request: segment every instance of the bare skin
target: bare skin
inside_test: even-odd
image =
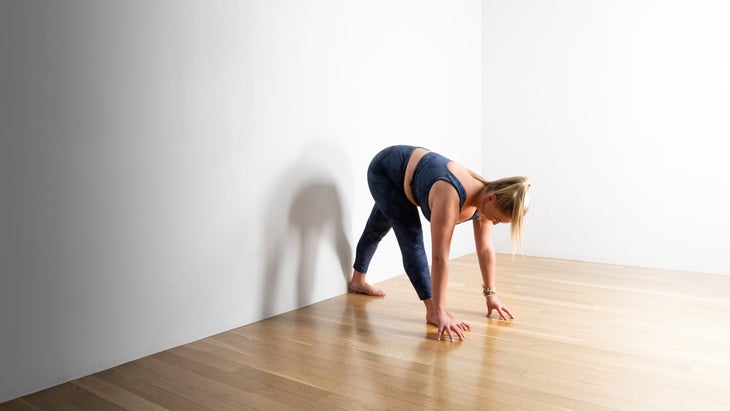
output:
[[[365,278],[365,274],[361,273],[354,269],[353,275],[349,283],[348,288],[348,292],[353,293],[360,294],[364,294],[372,296],[385,296],[385,292],[382,290],[374,287],[366,282]]]

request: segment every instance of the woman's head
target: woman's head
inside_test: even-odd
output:
[[[478,206],[478,211],[481,218],[485,218],[497,223],[501,222],[506,223],[511,223],[511,238],[515,248],[522,244],[522,240],[523,220],[529,208],[529,199],[527,192],[530,187],[530,183],[527,177],[519,176],[514,177],[508,177],[493,181],[487,181],[482,178],[478,177],[485,185],[485,190]]]

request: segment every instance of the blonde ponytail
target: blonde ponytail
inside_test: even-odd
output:
[[[521,247],[523,242],[523,230],[524,218],[529,208],[529,199],[527,192],[530,187],[530,183],[528,178],[523,176],[508,177],[492,181],[488,181],[479,175],[470,170],[469,173],[476,179],[485,184],[487,194],[496,194],[496,206],[503,212],[511,215],[511,239],[514,249]]]

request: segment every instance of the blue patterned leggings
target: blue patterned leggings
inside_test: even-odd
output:
[[[423,233],[418,208],[409,201],[404,192],[403,184],[407,163],[415,147],[411,146],[392,146],[381,151],[371,161],[367,175],[369,188],[375,203],[356,248],[356,254],[353,269],[366,274],[370,262],[381,240],[392,228],[395,233],[400,249],[406,273],[421,300],[431,298],[430,272],[423,242]]]

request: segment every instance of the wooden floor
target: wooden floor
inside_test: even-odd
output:
[[[0,405],[0,410],[161,410],[278,410],[282,409],[303,410],[508,410],[515,409],[538,410],[566,409],[587,410],[730,410],[730,277],[526,257],[500,255],[498,284],[501,300],[511,308],[517,319],[507,322],[486,318],[478,266],[474,255],[453,260],[448,297],[451,311],[472,324],[466,340],[452,343],[435,341],[435,328],[425,324],[425,311],[404,275],[378,284],[389,294],[384,298],[344,295],[145,358]]]

